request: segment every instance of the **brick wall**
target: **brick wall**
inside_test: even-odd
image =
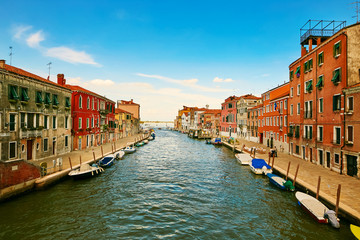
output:
[[[16,160],[18,161],[6,162],[0,161],[0,189],[1,189],[18,184],[35,179],[40,177],[40,167],[37,166],[24,160]]]

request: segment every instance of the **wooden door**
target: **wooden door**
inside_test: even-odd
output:
[[[27,160],[31,160],[32,158],[33,142],[33,140],[27,140]]]

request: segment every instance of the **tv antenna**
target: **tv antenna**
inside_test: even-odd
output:
[[[49,62],[47,65],[49,69],[49,81],[50,79],[50,71],[52,62]]]
[[[354,6],[356,14],[356,16],[353,16],[351,17],[354,18],[356,17],[356,23],[360,22],[359,21],[359,5],[360,1],[356,1],[350,4],[354,4],[356,6]]]
[[[10,52],[9,54],[10,58],[10,65],[12,65],[12,58],[13,52],[12,51],[13,47],[11,46],[9,46]]]

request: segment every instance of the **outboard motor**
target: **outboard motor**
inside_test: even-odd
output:
[[[331,225],[332,227],[336,228],[340,228],[340,225],[339,220],[336,216],[336,215],[335,211],[331,210],[328,210],[328,211],[324,213],[324,218],[328,219],[328,221]]]

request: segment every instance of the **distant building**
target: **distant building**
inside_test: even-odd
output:
[[[237,135],[238,137],[248,139],[247,135],[249,130],[248,131],[247,126],[248,112],[247,114],[248,108],[250,108],[256,106],[260,104],[261,104],[261,97],[257,97],[251,94],[245,94],[247,95],[240,96],[239,99],[236,104],[237,112],[236,116],[237,128]]]
[[[140,129],[140,105],[136,103],[133,102],[133,99],[129,100],[131,101],[122,100],[118,100],[117,103],[117,109],[121,109],[132,114],[132,130],[134,133],[138,133]]]
[[[237,137],[237,122],[236,120],[237,110],[236,106],[237,102],[240,98],[235,96],[230,96],[221,104],[222,108],[221,107],[221,112],[220,129],[221,127],[220,135],[222,136],[229,137],[229,136],[233,137]]]
[[[261,104],[254,107],[248,108],[248,115],[247,113],[248,119],[247,124],[248,134],[247,139],[250,141],[259,143],[263,143],[264,142],[260,142],[260,134],[259,130],[261,126],[262,120],[260,120],[261,113],[263,108],[263,104]]]

